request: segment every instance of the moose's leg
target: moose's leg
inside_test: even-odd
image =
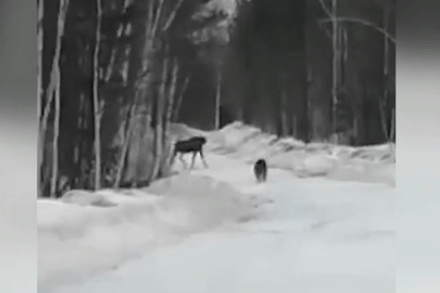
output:
[[[183,157],[184,153],[180,153],[179,159],[182,163],[182,165],[183,163],[185,170],[187,166],[185,160],[184,162]]]
[[[172,166],[175,160],[175,158],[177,154],[177,152],[174,152],[171,158],[170,162],[170,166]]]
[[[200,149],[199,154],[206,169],[207,167],[208,169],[208,164],[206,162],[205,157],[204,159],[203,149]]]
[[[195,158],[197,154],[197,152],[193,152],[192,154],[193,154],[192,158],[192,162],[190,168],[191,169],[193,169],[195,162]]]

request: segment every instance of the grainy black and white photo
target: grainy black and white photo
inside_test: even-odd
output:
[[[395,0],[66,0],[50,1],[38,0],[38,200],[38,293],[214,293],[283,292],[393,293],[395,289],[395,205],[396,77]]]

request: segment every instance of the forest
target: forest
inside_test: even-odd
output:
[[[38,169],[39,197],[59,197],[68,189],[92,189],[143,186],[170,173],[169,159],[171,152],[170,127],[174,122],[205,130],[216,130],[233,121],[241,121],[281,137],[292,136],[307,142],[325,142],[357,146],[384,143],[395,141],[395,0],[80,0],[66,0],[50,1],[38,0],[38,74],[39,128]]]

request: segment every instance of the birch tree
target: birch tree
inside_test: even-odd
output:
[[[221,104],[222,84],[222,73],[220,67],[218,70],[217,68],[216,81],[216,86],[215,105],[215,118],[214,129],[217,130],[220,128],[220,108]]]
[[[163,140],[165,144],[165,139],[168,133],[168,125],[171,123],[173,110],[175,108],[177,83],[179,72],[179,66],[178,61],[176,57],[174,57],[173,60],[171,76],[170,89],[169,87],[167,98],[167,106],[165,120],[164,118],[165,124],[165,130]]]
[[[172,117],[171,121],[176,122],[177,122],[179,118],[179,114],[181,106],[183,101],[183,97],[185,94],[187,88],[190,81],[191,75],[189,74],[185,79],[181,90],[178,96],[173,110]]]
[[[57,20],[57,28],[55,52],[52,61],[52,66],[49,84],[46,91],[45,104],[40,122],[39,141],[40,139],[40,155],[42,155],[44,151],[45,137],[51,104],[54,101],[54,131],[52,143],[52,171],[50,187],[50,197],[57,197],[58,169],[58,144],[60,120],[60,105],[61,101],[60,92],[60,60],[62,39],[64,34],[65,22],[69,4],[69,0],[61,0]]]
[[[37,94],[38,108],[39,106],[38,112],[41,116],[41,111],[42,93],[43,93],[42,86],[43,88],[42,79],[42,69],[43,47],[43,27],[44,5],[44,0],[38,0],[37,3],[37,49],[38,53],[37,66]]]
[[[94,143],[95,160],[94,183],[94,189],[97,190],[101,187],[101,142],[100,133],[101,129],[100,124],[102,113],[103,105],[99,97],[99,82],[100,76],[99,57],[101,37],[102,6],[102,0],[96,0],[96,22],[97,20],[96,29],[96,37],[93,60],[93,96],[94,118],[94,136],[95,134]]]
[[[333,134],[335,138],[335,143],[338,143],[337,136],[337,130],[338,122],[337,118],[338,112],[338,67],[339,64],[338,59],[339,54],[338,31],[338,13],[337,0],[331,0],[331,10],[325,5],[324,0],[319,0],[322,8],[327,16],[332,25],[332,34],[331,32],[332,40],[332,89],[331,93],[332,99],[332,128]]]
[[[327,17],[318,21],[322,23],[330,22],[332,26],[332,32],[331,34],[332,40],[332,115],[333,122],[332,126],[335,137],[337,140],[337,136],[336,132],[338,124],[337,118],[339,98],[338,98],[340,82],[339,78],[341,62],[341,44],[338,40],[342,39],[344,44],[344,55],[343,62],[347,61],[346,53],[348,45],[348,35],[346,30],[337,27],[342,23],[351,23],[369,27],[383,35],[384,39],[384,56],[383,71],[385,80],[389,80],[389,46],[390,42],[395,44],[395,38],[388,30],[388,21],[387,4],[385,4],[385,10],[383,19],[384,23],[384,27],[383,28],[367,20],[358,17],[340,16],[338,13],[337,4],[337,0],[331,0],[331,9],[326,6],[323,0],[318,0]],[[383,99],[379,99],[379,110],[381,114],[380,116],[383,132],[387,138],[389,135],[386,120],[385,108],[386,98],[388,96],[387,85],[384,89]],[[356,120],[353,125],[357,126]]]
[[[394,113],[394,109],[389,117],[387,115],[387,106],[389,98],[390,71],[389,57],[390,45],[390,39],[387,34],[384,33],[383,42],[384,42],[383,47],[384,48],[383,77],[385,80],[385,84],[383,88],[383,98],[379,100],[379,107],[381,118],[380,116],[383,133],[389,143],[393,138]],[[389,0],[386,0],[384,4],[383,23],[384,28],[383,29],[384,32],[387,32],[389,28],[389,11],[390,9]],[[390,117],[391,122],[389,127],[388,125],[388,121]]]
[[[42,115],[41,111],[42,111],[43,95],[42,73],[43,43],[43,27],[44,5],[44,0],[40,0],[37,2],[38,8],[37,13],[38,13],[37,17],[38,21],[37,26],[37,44],[38,48],[37,79],[37,95],[38,115]],[[44,136],[42,132],[46,133],[46,127],[39,132],[38,155],[38,169],[37,173],[38,179],[38,197],[42,197],[42,166],[44,151]]]
[[[160,83],[158,93],[154,95],[152,119],[154,120],[153,127],[153,139],[154,143],[153,150],[153,162],[152,167],[148,181],[152,181],[160,174],[164,164],[168,161],[165,157],[169,155],[166,149],[166,140],[169,123],[172,117],[172,111],[174,103],[176,88],[177,77],[179,69],[176,60],[170,73],[170,50],[168,42],[169,38],[174,38],[170,31],[173,26],[179,11],[184,4],[189,5],[184,7],[188,18],[197,7],[197,1],[187,1],[179,0],[175,1],[167,0],[160,1],[156,10],[151,12],[149,18],[147,29],[147,41],[145,50],[146,58],[146,66],[152,66],[153,62],[152,57],[163,60],[160,68]],[[158,52],[154,52],[153,48],[160,41],[163,43],[162,49]],[[171,73],[171,79],[170,88],[167,95],[167,81]],[[148,84],[151,84],[151,80],[147,80]]]
[[[155,100],[155,106],[153,110],[153,119],[155,120],[154,127],[154,135],[153,142],[154,140],[153,151],[153,161],[151,174],[149,180],[150,182],[157,177],[160,169],[160,164],[162,160],[162,156],[163,146],[162,136],[164,131],[163,126],[163,121],[164,107],[166,88],[166,83],[168,72],[168,67],[169,57],[166,55],[163,61],[162,70],[161,83],[158,95],[156,95]]]

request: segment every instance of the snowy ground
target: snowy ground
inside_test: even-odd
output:
[[[206,156],[209,164],[208,170],[200,168],[160,181],[147,190],[122,192],[104,191],[96,194],[75,192],[64,198],[62,202],[38,201],[39,261],[39,293],[156,292],[161,293],[244,292],[322,292],[330,290],[341,293],[350,292],[394,292],[394,223],[395,209],[394,186],[394,158],[389,146],[379,146],[364,148],[334,147],[322,144],[305,145],[291,139],[277,140],[245,125],[234,124],[218,132],[207,134],[210,142]],[[252,176],[250,162],[260,156],[266,157],[271,167],[267,184],[257,185]]]

